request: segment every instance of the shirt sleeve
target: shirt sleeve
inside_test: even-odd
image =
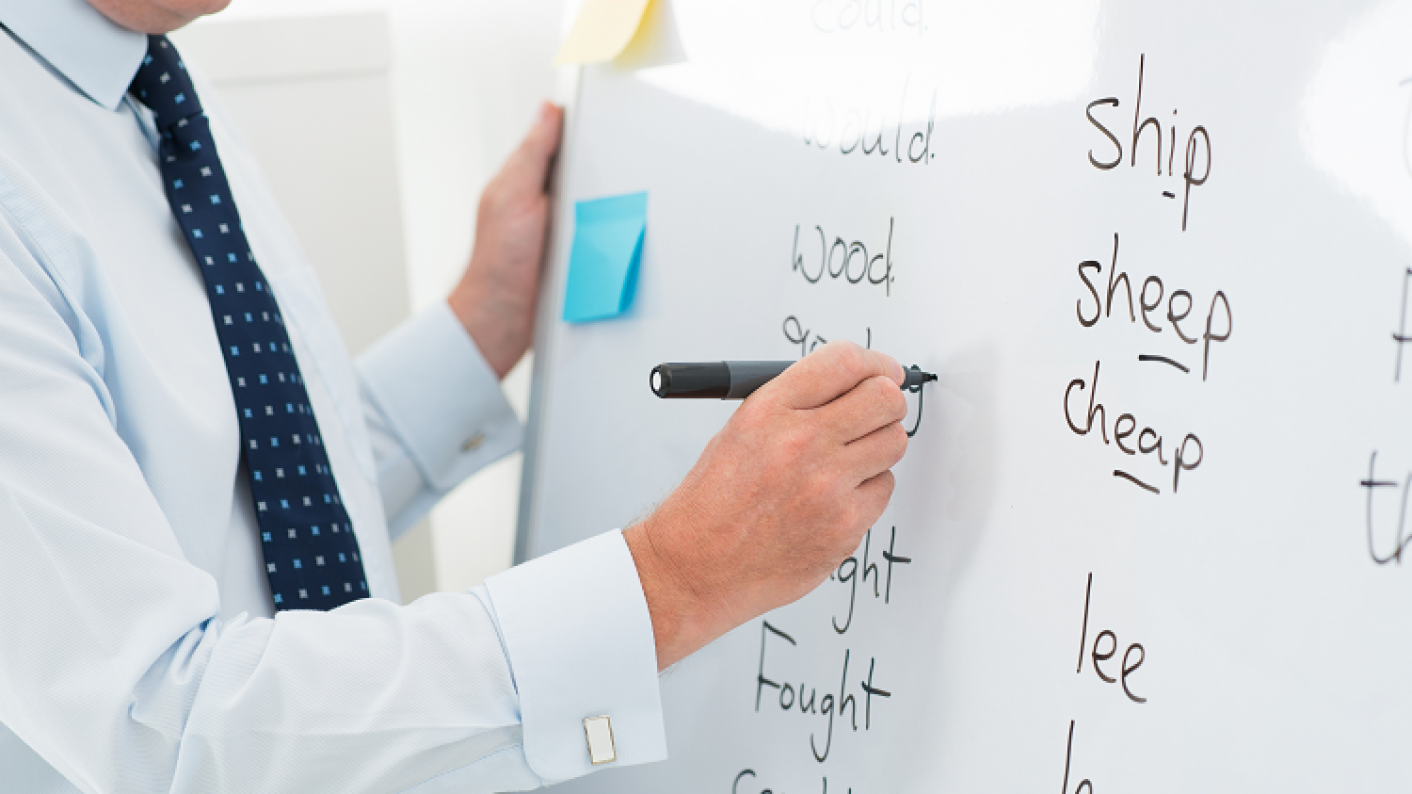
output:
[[[536,774],[547,781],[570,779],[592,771],[585,747],[585,718],[609,716],[618,763],[637,764],[665,759],[667,755],[654,642],[650,617],[634,563],[621,532],[615,530],[512,568],[489,579],[486,584],[520,697],[525,759]]]
[[[470,474],[520,448],[523,428],[499,386],[499,382],[475,344],[446,303],[440,301],[395,328],[361,355],[357,363],[365,415],[391,538],[395,539]]]
[[[367,598],[328,612],[287,610],[271,618],[221,620],[219,588],[211,575],[187,560],[136,459],[115,428],[120,413],[103,381],[103,346],[82,306],[41,261],[45,255],[0,209],[0,384],[0,591],[0,723],[82,792],[349,792],[484,792],[521,790],[588,770],[586,741],[567,726],[587,716],[611,715],[618,734],[618,766],[661,757],[663,741],[650,627],[632,558],[618,533],[611,533],[506,575],[473,592],[432,594],[408,606]]]

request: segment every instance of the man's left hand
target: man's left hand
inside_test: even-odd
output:
[[[503,378],[528,349],[533,330],[539,280],[547,231],[549,207],[547,184],[550,164],[559,147],[562,110],[545,102],[532,129],[483,192],[479,205],[472,258],[461,280],[447,301],[497,376]]]

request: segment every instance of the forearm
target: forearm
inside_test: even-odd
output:
[[[650,628],[627,550],[612,532],[498,577],[469,594],[432,594],[405,608],[377,599],[359,600],[331,612],[286,611],[271,619],[220,621],[209,616],[217,601],[210,578],[178,560],[117,542],[83,557],[45,560],[11,535],[6,560],[23,562],[30,574],[0,578],[0,669],[0,721],[76,785],[95,791],[250,792],[342,791],[356,794],[401,791],[436,777],[466,791],[518,790],[590,772],[582,719],[606,713],[613,718],[619,765],[657,760],[666,755]],[[50,602],[45,621],[29,618],[25,590],[41,590]],[[0,505],[0,525],[15,528],[29,512],[7,497]],[[96,557],[113,564],[98,576],[77,575]],[[48,536],[62,543],[73,531],[50,524]],[[37,588],[40,581],[67,583],[64,588]]]
[[[498,379],[446,304],[436,304],[403,323],[358,358],[357,367],[370,445],[373,450],[384,508],[393,538],[419,520],[436,502],[469,475],[520,447],[522,426],[499,388]]]

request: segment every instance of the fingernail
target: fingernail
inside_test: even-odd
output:
[[[539,114],[539,123],[546,123],[550,120],[551,114],[551,105],[547,102],[542,102]]]

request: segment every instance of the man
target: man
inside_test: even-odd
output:
[[[482,198],[472,261],[447,303],[408,321],[353,364],[345,354],[310,273],[251,163],[163,35],[229,0],[0,0],[0,476],[0,792],[353,792],[522,790],[589,772],[593,759],[623,766],[666,756],[656,674],[742,622],[805,595],[851,550],[886,505],[906,442],[898,362],[844,343],[827,346],[745,401],[677,490],[647,519],[499,575],[470,593],[435,594],[398,607],[386,527],[407,527],[462,478],[518,443],[518,430],[496,384],[528,347],[546,224],[545,173],[558,144],[559,111],[549,106]],[[587,741],[586,718],[612,730]]]

